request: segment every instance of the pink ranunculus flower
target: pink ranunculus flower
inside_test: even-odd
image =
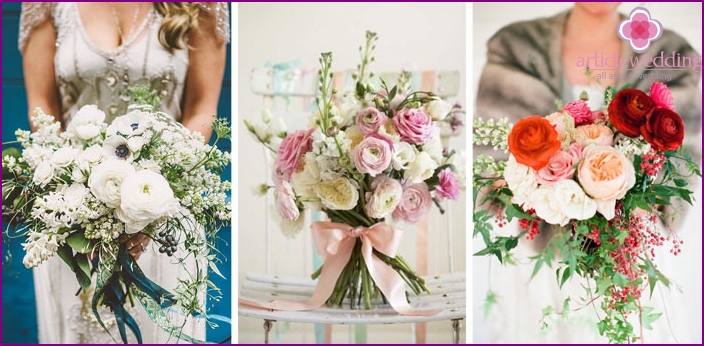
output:
[[[583,125],[576,128],[576,143],[577,143],[584,147],[593,144],[601,146],[611,146],[613,143],[613,139],[614,135],[612,130],[608,126],[596,124],[586,124],[588,125]]]
[[[430,116],[418,109],[403,109],[397,112],[396,112],[393,118],[393,123],[402,140],[408,142],[415,144],[424,144],[432,139],[432,120]]]
[[[382,138],[378,138],[377,136],[370,136],[361,141],[354,150],[353,160],[356,168],[359,172],[369,174],[374,177],[387,169],[390,165],[392,157],[391,147],[388,141]]]
[[[458,198],[460,194],[460,190],[458,182],[456,177],[453,171],[450,168],[446,168],[439,172],[438,176],[439,182],[435,189],[435,194],[437,198],[441,201],[447,198],[454,200]]]
[[[282,181],[275,186],[274,192],[277,212],[281,218],[290,221],[296,220],[300,216],[300,212],[296,203],[293,190],[289,182],[285,181]]]
[[[658,106],[674,111],[674,100],[671,92],[665,84],[661,82],[654,82],[651,86],[650,91],[650,95],[652,99],[655,103]]]
[[[577,100],[569,103],[565,105],[562,109],[562,111],[566,111],[575,119],[575,124],[579,125],[584,124],[592,124],[594,121],[592,112],[588,105],[585,101],[581,100]]]
[[[622,153],[615,148],[608,146],[600,146],[592,145],[584,149],[582,162],[578,165],[577,174],[580,184],[587,194],[591,196],[597,203],[597,209],[606,219],[611,220],[615,215],[615,206],[616,200],[623,198],[626,194],[635,184],[635,170],[632,162]]]
[[[278,149],[276,162],[275,163],[274,180],[284,180],[289,181],[292,174],[298,170],[301,166],[301,161],[306,153],[312,149],[312,139],[311,135],[314,130],[300,130],[286,136],[283,140]]]
[[[384,125],[388,118],[385,114],[374,107],[369,107],[360,111],[356,118],[356,123],[360,131],[365,135],[369,135],[374,133],[378,133],[380,127]]]
[[[418,222],[422,216],[426,213],[431,206],[432,200],[426,182],[420,182],[422,183],[413,184],[404,186],[401,200],[392,215],[395,220],[402,220],[412,224]]]
[[[539,184],[544,185],[554,184],[555,183],[562,180],[571,178],[574,174],[575,171],[573,157],[570,153],[563,151],[559,151],[551,156],[547,165],[536,172],[536,180]]]

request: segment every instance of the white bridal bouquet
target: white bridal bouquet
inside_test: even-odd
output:
[[[170,313],[207,316],[203,297],[208,288],[218,291],[209,279],[208,268],[219,275],[216,264],[220,261],[214,248],[218,230],[230,220],[230,205],[225,200],[232,183],[220,180],[219,175],[230,160],[230,155],[204,143],[204,137],[198,133],[192,133],[165,113],[152,111],[151,106],[132,106],[129,113],[117,118],[109,125],[105,123],[105,113],[93,105],[86,105],[76,113],[64,132],[54,117],[37,108],[31,120],[38,130],[32,133],[21,129],[16,131],[17,141],[23,149],[10,148],[3,151],[3,217],[10,222],[5,234],[25,236],[23,247],[26,252],[23,262],[27,269],[38,266],[56,254],[75,272],[78,283],[86,293],[93,285],[92,308],[99,322],[98,306],[107,306],[114,312],[123,342],[127,342],[125,326],[129,327],[141,344],[140,328],[123,305],[138,301],[157,325],[173,335],[189,342],[197,341],[181,332],[169,317]],[[198,263],[171,293],[147,278],[129,252],[134,245],[128,239],[138,234],[151,238],[149,246],[155,246],[162,255],[174,258],[173,265],[182,267],[186,257]],[[225,120],[218,119],[212,124],[218,139],[230,137],[230,129]]]

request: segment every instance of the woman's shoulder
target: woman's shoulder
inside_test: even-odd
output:
[[[665,53],[676,52],[691,54],[701,54],[694,51],[694,49],[688,41],[682,36],[674,31],[668,29],[664,29],[662,34],[660,38],[653,41],[649,50],[655,52],[665,51]]]
[[[226,42],[229,42],[230,36],[229,10],[227,2],[195,2],[196,6],[205,14],[210,17],[214,18],[215,22],[215,28],[216,34]]]

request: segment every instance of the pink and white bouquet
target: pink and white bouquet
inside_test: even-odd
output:
[[[320,59],[318,107],[310,119],[310,127],[296,131],[272,133],[267,128],[277,128],[278,122],[267,117],[263,124],[245,123],[251,133],[274,153],[273,184],[277,216],[285,235],[293,236],[303,229],[305,213],[324,211],[332,222],[317,222],[312,225],[314,239],[321,239],[338,231],[351,240],[348,258],[327,301],[339,306],[347,296],[355,304],[363,300],[365,308],[370,308],[370,297],[379,293],[379,280],[364,264],[362,249],[366,234],[372,235],[390,220],[415,224],[435,205],[440,206],[447,200],[455,200],[460,196],[464,180],[462,154],[444,146],[438,124],[457,108],[429,92],[411,92],[397,87],[389,88],[383,82],[380,90],[367,83],[370,73],[365,72],[372,60],[369,55],[377,36],[367,32],[367,42],[356,75],[356,88],[336,98],[336,91],[332,90],[331,53],[323,53]],[[375,246],[374,257],[400,275],[417,295],[427,290],[422,279],[392,250],[384,252]],[[323,276],[329,264],[327,260],[322,268]],[[387,239],[397,245],[398,237]],[[391,233],[400,231],[384,226]],[[382,286],[381,294],[387,296]]]
[[[663,213],[663,207],[682,201],[692,204],[688,180],[695,175],[701,177],[701,172],[682,146],[684,139],[684,126],[680,115],[675,112],[671,93],[664,84],[657,82],[651,86],[650,95],[637,89],[606,90],[606,108],[592,111],[582,99],[564,105],[558,112],[545,116],[528,116],[511,125],[505,120],[497,122],[478,119],[474,123],[474,143],[478,145],[492,145],[495,150],[509,151],[508,161],[500,161],[480,155],[474,164],[475,197],[474,222],[476,235],[481,235],[487,247],[474,255],[496,255],[500,261],[507,259],[521,236],[532,239],[541,231],[540,222],[552,225],[555,230],[547,247],[535,257],[535,273],[543,266],[558,262],[557,278],[561,286],[572,276],[580,276],[594,283],[586,286],[592,304],[599,300],[604,313],[598,325],[599,331],[613,342],[634,341],[637,337],[627,316],[635,312],[645,328],[661,315],[641,306],[639,298],[646,288],[653,290],[656,283],[670,284],[653,263],[654,248],[671,241],[674,255],[680,251],[680,241],[675,234],[665,234],[657,227],[657,215],[667,222],[676,216]],[[495,215],[500,225],[514,218],[519,219],[520,235],[506,237],[493,236],[490,220]],[[487,193],[479,200],[481,189]]]
[[[115,313],[122,341],[127,342],[125,326],[129,327],[141,344],[139,327],[124,306],[138,301],[157,325],[176,337],[192,342],[197,341],[180,332],[180,325],[172,322],[174,316],[207,315],[204,299],[208,287],[217,289],[209,279],[208,268],[217,273],[218,256],[214,250],[218,230],[230,220],[230,205],[226,200],[230,182],[220,180],[219,174],[230,159],[229,154],[205,143],[202,135],[192,133],[165,113],[152,111],[149,106],[133,107],[130,112],[117,118],[110,124],[105,123],[105,113],[94,105],[86,105],[75,114],[64,131],[54,117],[37,109],[31,119],[37,131],[16,130],[16,137],[23,150],[12,148],[3,151],[3,219],[10,224],[5,232],[13,237],[23,236],[25,254],[23,262],[28,269],[39,266],[51,257],[59,256],[76,275],[77,285],[85,292],[92,292],[92,309],[101,324],[98,307],[107,306]],[[138,246],[143,251],[157,251],[165,257],[173,257],[173,266],[183,266],[188,275],[181,278],[173,294],[147,278],[131,253]],[[230,136],[229,125],[217,119],[213,127],[219,139]],[[199,263],[193,268],[184,264],[193,259]]]

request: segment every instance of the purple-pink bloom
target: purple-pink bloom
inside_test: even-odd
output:
[[[404,186],[401,201],[392,214],[393,218],[397,220],[402,220],[412,224],[418,222],[431,206],[432,200],[426,183],[424,182]]]
[[[374,107],[369,107],[360,111],[356,118],[356,123],[361,132],[365,135],[369,135],[378,132],[379,128],[385,124],[388,118],[385,114]]]
[[[592,112],[585,101],[581,100],[577,100],[569,103],[565,105],[562,109],[562,111],[567,111],[574,120],[576,125],[587,124],[592,124],[594,121],[593,113]]]
[[[671,92],[665,84],[661,82],[654,82],[651,86],[650,91],[650,95],[652,99],[655,103],[658,106],[674,111],[674,100]]]
[[[300,166],[301,160],[304,155],[312,149],[312,139],[311,135],[314,130],[300,130],[288,135],[283,140],[278,149],[276,161],[275,163],[274,180],[284,180],[289,181],[292,174],[297,171]]]
[[[395,113],[393,120],[395,128],[403,141],[409,142],[415,144],[424,144],[432,139],[432,120],[430,116],[418,109],[403,109]]]
[[[439,182],[435,189],[435,194],[437,198],[441,201],[447,198],[455,200],[459,197],[460,193],[460,188],[455,175],[453,171],[449,168],[446,168],[439,172],[438,176]]]

